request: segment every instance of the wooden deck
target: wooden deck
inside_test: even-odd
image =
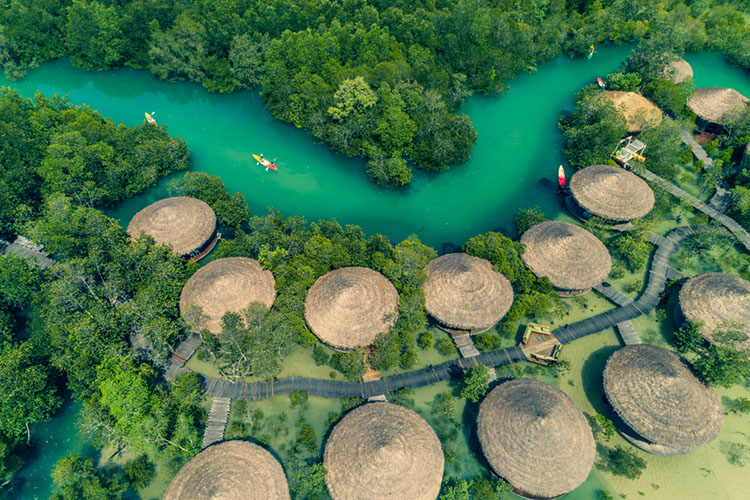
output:
[[[480,354],[478,350],[474,344],[471,336],[467,333],[457,334],[459,333],[449,333],[459,351],[462,357],[467,358],[478,356]]]
[[[15,255],[21,257],[34,263],[44,270],[58,263],[49,257],[49,254],[43,251],[43,247],[20,235],[12,244],[0,239],[0,247],[3,255]]]

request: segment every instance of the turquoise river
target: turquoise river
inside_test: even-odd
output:
[[[362,159],[341,158],[303,131],[270,118],[257,92],[241,92],[225,95],[207,93],[198,84],[161,82],[146,71],[127,69],[96,73],[73,69],[66,59],[50,62],[30,71],[24,80],[13,82],[0,77],[0,84],[16,88],[23,96],[32,97],[35,92],[67,94],[73,104],[86,104],[118,123],[134,126],[143,120],[143,112],[153,112],[160,125],[167,126],[170,134],[185,138],[193,156],[191,168],[220,176],[230,191],[243,192],[253,214],[262,214],[271,206],[288,215],[304,215],[310,220],[335,217],[342,223],[358,224],[369,234],[380,232],[397,242],[414,232],[424,242],[440,250],[445,242],[460,245],[472,236],[493,229],[510,228],[517,209],[538,204],[551,219],[561,211],[554,190],[539,184],[541,178],[555,179],[558,164],[565,164],[561,154],[562,140],[556,125],[561,112],[572,109],[572,97],[582,86],[615,70],[627,55],[630,47],[603,47],[592,60],[560,57],[512,81],[507,92],[497,97],[471,96],[461,111],[469,115],[479,136],[469,163],[454,166],[447,172],[433,175],[416,170],[411,186],[395,191],[375,187],[367,180]],[[18,476],[13,498],[28,500],[47,498],[51,492],[50,473],[56,461],[68,453],[84,451],[88,448],[73,426],[79,405],[67,405],[52,422],[36,425],[32,431],[34,453]],[[687,54],[686,58],[694,68],[696,86],[727,86],[750,96],[749,74],[724,62],[716,53]],[[159,186],[108,211],[126,226],[133,213],[165,195],[165,181]],[[262,152],[269,158],[277,158],[278,172],[265,172],[249,155]],[[574,500],[592,497],[593,483],[565,497]]]

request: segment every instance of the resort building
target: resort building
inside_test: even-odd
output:
[[[437,258],[428,263],[424,268],[429,277],[424,286],[426,308],[428,312],[436,321],[441,328],[451,333],[469,333],[473,334],[483,332],[491,328],[507,313],[513,302],[513,288],[505,276],[495,270],[489,261],[462,253],[452,253]]]
[[[230,257],[216,260],[199,269],[187,282],[183,288],[180,299],[180,312],[185,317],[190,305],[199,306],[207,319],[204,327],[213,333],[219,334],[221,330],[221,319],[226,312],[239,312],[253,302],[260,302],[270,309],[276,297],[275,281],[271,271],[263,269],[257,260],[243,257]]]
[[[164,244],[169,244],[174,252],[192,260],[198,260],[206,255],[215,245],[220,235],[217,231],[217,222],[215,214],[209,205],[202,201],[191,197],[173,197],[160,200],[146,207],[135,214],[128,226],[127,231],[131,238],[135,238],[142,232],[149,234],[154,240],[157,245]]]
[[[736,347],[741,349],[750,348],[750,341],[748,337],[750,333],[750,282],[729,274],[709,272],[694,277],[685,282],[679,293],[678,307],[676,313],[678,326],[685,320],[703,323],[702,334],[706,339],[713,343],[717,342],[716,335],[729,330],[735,330],[745,335],[745,339],[737,342]]]
[[[726,118],[729,112],[749,105],[750,99],[731,88],[713,87],[704,87],[696,89],[693,96],[688,100],[687,105],[698,117],[698,124],[705,128],[709,128],[714,127],[720,129],[726,122]]]
[[[644,344],[634,344],[622,348],[613,353],[608,360],[603,375],[604,391],[615,412],[623,421],[618,427],[622,435],[635,445],[648,452],[661,455],[674,456],[684,455],[710,443],[718,436],[723,424],[722,406],[713,389],[699,381],[692,373],[680,356],[661,347]]]
[[[605,91],[604,94],[626,118],[627,126],[630,133],[641,131],[649,124],[657,124],[661,122],[662,116],[661,110],[653,103],[638,93],[621,91]]]
[[[574,490],[587,479],[594,462],[596,448],[590,425],[583,414],[566,394],[550,384],[532,379],[521,378],[502,383],[493,389],[482,401],[477,419],[477,432],[483,453],[494,472],[502,477],[512,485],[516,494],[526,498],[539,499],[555,498]]]
[[[609,274],[611,266],[611,257],[606,247],[596,236],[581,227],[562,221],[546,221],[532,227],[523,234],[520,240],[527,247],[521,257],[527,267],[538,277],[546,276],[561,295],[566,296],[583,294],[604,281]]]
[[[597,216],[611,221],[622,222],[640,218],[648,214],[654,206],[654,193],[648,184],[637,175],[623,168],[607,165],[592,165],[574,173],[570,180],[569,187],[572,199],[580,208],[584,217]]]
[[[435,500],[440,492],[444,466],[444,456],[439,439],[428,423],[415,412],[404,407],[384,402],[377,402],[364,404],[350,412],[334,427],[325,446],[324,463],[327,472],[325,479],[332,500]]]
[[[286,477],[280,463],[267,451],[261,447],[246,441],[228,441],[206,448],[184,465],[168,486],[162,500],[289,500],[290,496]]]
[[[337,350],[346,351],[370,345],[378,334],[389,330],[397,321],[399,296],[397,291],[391,282],[381,274],[371,269],[359,267],[347,267],[332,271],[320,277],[309,290],[305,303],[305,319],[311,331],[324,343]]]

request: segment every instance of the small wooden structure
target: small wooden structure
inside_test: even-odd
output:
[[[629,162],[634,158],[639,161],[645,162],[646,158],[642,155],[647,145],[633,136],[628,136],[620,141],[611,156],[616,161],[624,167],[629,168]]]
[[[549,366],[558,361],[562,345],[556,337],[552,334],[549,326],[532,323],[528,323],[520,344],[522,350],[529,361],[542,365]]]

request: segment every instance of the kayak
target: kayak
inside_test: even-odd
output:
[[[602,78],[598,77],[597,77],[596,81],[597,81],[598,86],[603,89],[606,86],[605,83]]]
[[[157,123],[155,120],[149,113],[145,112],[145,117],[148,123],[152,124],[157,125]]]
[[[275,164],[276,163],[271,162],[266,159],[259,156],[255,154],[252,154],[252,157],[259,163],[257,164],[263,165],[266,169],[267,170],[272,170],[276,171],[278,170]]]
[[[558,171],[558,182],[560,189],[564,189],[566,180],[565,177],[564,169],[562,165],[560,165]]]

